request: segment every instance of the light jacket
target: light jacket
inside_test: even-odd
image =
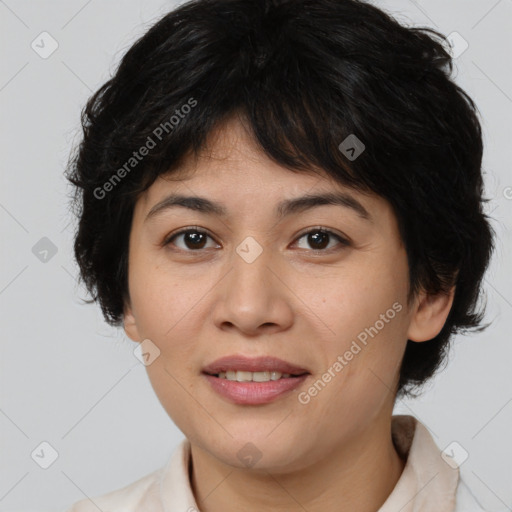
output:
[[[394,415],[392,419],[392,438],[397,451],[406,461],[404,469],[394,489],[377,512],[485,512],[467,486],[461,479],[457,464],[441,456],[441,452],[426,427],[413,416],[405,415]],[[190,443],[186,437],[175,449],[165,466],[122,488],[95,498],[85,499],[75,503],[67,512],[157,512],[200,512],[192,491],[189,477]]]

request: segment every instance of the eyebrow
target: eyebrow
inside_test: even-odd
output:
[[[353,210],[358,216],[367,221],[373,222],[373,218],[364,206],[351,195],[343,192],[333,192],[335,193],[309,194],[295,198],[285,200],[279,203],[276,208],[277,216],[281,219],[292,214],[300,213],[318,206],[327,205],[341,206]],[[144,222],[167,210],[176,207],[181,207],[209,215],[215,215],[221,217],[228,217],[228,210],[221,204],[200,196],[188,196],[177,194],[171,194],[153,206],[145,218]]]

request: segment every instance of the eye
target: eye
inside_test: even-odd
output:
[[[333,247],[329,247],[326,251],[326,246],[330,245],[329,244],[329,239],[335,238],[342,246],[349,246],[350,242],[341,236],[329,230],[319,227],[302,234],[297,240],[300,240],[306,237],[306,243],[310,244],[312,249],[315,251],[321,251],[328,252]]]
[[[181,230],[168,236],[162,244],[164,246],[171,244],[176,245],[178,248],[188,252],[198,251],[207,248],[206,244],[208,238],[213,239],[208,232],[197,227],[190,227]],[[312,251],[329,252],[333,247],[328,247],[330,239],[336,239],[341,246],[349,246],[350,242],[341,236],[330,230],[319,227],[306,232],[299,236],[297,240],[306,239],[306,243],[310,244]],[[185,246],[181,247],[173,242],[181,237]],[[217,244],[209,247],[219,247]]]
[[[163,243],[164,246],[168,245],[176,239],[182,237],[185,247],[177,247],[186,251],[192,251],[204,249],[207,238],[209,238],[213,240],[207,232],[201,229],[196,227],[180,230],[179,232],[171,234]]]

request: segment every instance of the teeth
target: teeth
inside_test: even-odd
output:
[[[290,374],[283,373],[276,371],[251,372],[245,371],[228,371],[224,372],[219,372],[218,377],[232,381],[245,382],[251,381],[258,382],[267,382],[271,380],[277,380],[281,378],[289,378]]]

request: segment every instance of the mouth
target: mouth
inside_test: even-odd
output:
[[[234,355],[218,359],[204,367],[201,372],[211,387],[218,395],[232,403],[240,405],[259,405],[269,403],[286,396],[291,392],[301,386],[311,373],[306,369],[284,360],[268,356],[254,358],[250,358],[240,355]]]

